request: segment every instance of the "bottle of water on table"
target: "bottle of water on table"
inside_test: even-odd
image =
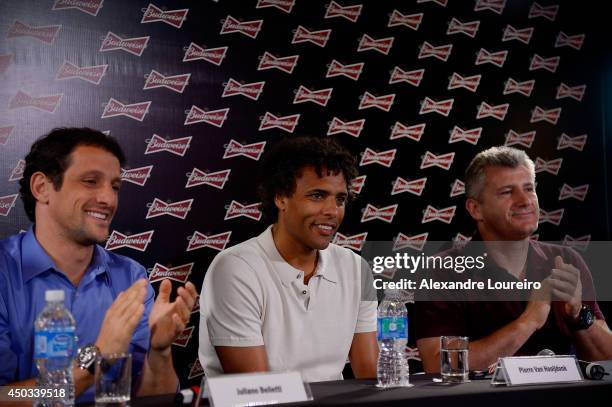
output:
[[[64,306],[64,290],[46,290],[45,295],[46,305],[35,321],[35,333],[34,356],[39,373],[38,384],[40,397],[34,402],[34,406],[73,406],[75,398],[72,368],[72,363],[75,352],[75,321],[72,315]]]

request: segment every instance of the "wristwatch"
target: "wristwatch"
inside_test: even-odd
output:
[[[78,349],[76,359],[77,364],[81,369],[89,371],[93,376],[95,371],[95,361],[97,356],[100,352],[99,348],[95,344],[91,343]]]
[[[576,320],[569,323],[569,328],[573,331],[577,331],[587,329],[594,323],[595,319],[593,312],[591,307],[587,305],[582,305]]]

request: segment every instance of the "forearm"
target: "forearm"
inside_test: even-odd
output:
[[[598,320],[590,327],[584,330],[576,331],[573,336],[579,358],[591,361],[612,359],[612,333],[604,321]]]
[[[137,394],[140,396],[149,395],[175,393],[178,387],[178,379],[172,361],[171,348],[161,351],[150,350],[146,355],[142,374],[138,388]]]
[[[378,343],[376,339],[376,332],[368,332],[364,333],[356,333],[354,336],[349,354],[349,358],[354,375],[356,379],[376,378],[377,374],[377,362],[379,351]]]

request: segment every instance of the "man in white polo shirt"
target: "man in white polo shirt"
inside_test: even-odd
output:
[[[356,378],[375,378],[378,352],[376,337],[376,296],[369,267],[356,253],[330,243],[343,218],[349,194],[348,184],[356,175],[355,159],[331,139],[299,137],[284,140],[278,143],[263,160],[260,190],[264,215],[275,222],[260,235],[224,251],[213,260],[205,276],[200,300],[201,304],[199,358],[208,377],[226,373],[296,370],[309,382],[341,379],[347,356]]]

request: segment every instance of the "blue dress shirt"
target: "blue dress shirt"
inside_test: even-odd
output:
[[[44,294],[47,289],[62,289],[65,293],[64,305],[75,318],[77,339],[79,347],[96,341],[106,312],[120,292],[130,287],[136,280],[147,277],[144,268],[134,260],[109,252],[96,244],[92,261],[77,287],[60,271],[38,242],[32,229],[26,232],[11,236],[0,242],[0,386],[8,383],[38,377],[38,372],[33,357],[34,321],[45,306]],[[148,319],[154,300],[154,291],[148,284],[145,305],[145,312],[133,334],[129,348],[133,358],[133,383],[134,385],[142,369],[150,338]],[[92,401],[94,397],[93,385],[75,401],[80,402]]]

